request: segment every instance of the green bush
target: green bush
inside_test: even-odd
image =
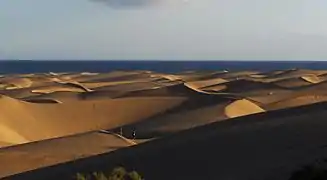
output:
[[[90,175],[91,174],[86,174],[78,173],[77,172],[75,180],[142,180],[142,178],[136,171],[128,172],[127,172],[125,168],[121,167],[118,167],[114,169],[107,175],[105,173],[101,172],[94,172]]]
[[[116,168],[111,172],[109,176],[109,180],[124,180],[127,173],[128,172],[124,169],[126,168],[121,167],[117,167],[119,168]]]
[[[76,180],[87,180],[88,179],[84,174],[78,173],[76,175]]]
[[[131,180],[142,180],[142,177],[135,171],[130,172],[128,174],[128,178],[126,179]]]
[[[101,172],[94,172],[93,175],[94,179],[99,180],[108,180],[108,178]]]

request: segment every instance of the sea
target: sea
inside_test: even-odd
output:
[[[115,70],[147,70],[165,73],[174,73],[184,71],[215,71],[224,70],[231,71],[250,70],[267,71],[291,69],[297,68],[302,69],[327,69],[327,61],[169,61],[155,60],[151,61],[133,60],[128,61],[112,60],[105,61],[103,60],[85,60],[81,61],[75,60],[60,60],[62,61],[48,60],[0,60],[0,74],[11,74],[34,73],[63,72],[109,72]]]

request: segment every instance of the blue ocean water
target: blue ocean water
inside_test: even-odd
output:
[[[327,62],[321,61],[91,61],[51,61],[47,60],[43,61],[21,60],[0,60],[0,74],[32,73],[57,72],[108,72],[114,70],[147,70],[170,73],[193,70],[227,70],[231,71],[246,70],[255,70],[266,71],[288,69],[294,68],[309,69],[327,69]]]

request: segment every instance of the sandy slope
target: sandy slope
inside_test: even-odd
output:
[[[167,97],[135,98],[128,98],[113,100],[82,101],[84,102],[74,101],[61,104],[28,103],[23,101],[19,101],[5,96],[1,96],[0,103],[0,108],[2,111],[0,115],[2,134],[4,136],[0,136],[0,141],[16,144],[28,141],[34,141],[68,135],[90,131],[98,129],[107,129],[112,128],[129,123],[139,121],[178,105],[187,99],[179,96],[171,98]]]
[[[88,157],[126,147],[131,146],[136,144],[130,142],[114,134],[103,133],[97,132],[89,132],[91,133],[80,134],[63,138],[48,140],[26,144],[19,146],[14,146],[6,148],[0,149],[0,162],[10,162],[5,166],[1,166],[0,171],[0,177],[3,177],[19,173],[20,172],[28,171],[43,167],[54,165],[60,163],[71,161],[82,158]]]
[[[226,106],[225,110],[225,114],[230,118],[231,118],[248,115],[250,114],[261,113],[259,112],[264,112],[266,111],[254,103],[248,100],[244,99],[241,100],[238,100],[232,103],[227,106]]]

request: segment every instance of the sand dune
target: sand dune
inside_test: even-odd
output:
[[[308,75],[306,76],[302,76],[301,78],[309,82],[314,84],[322,82],[324,80],[321,80],[318,76],[312,75]]]
[[[240,80],[236,80],[219,84],[217,85],[212,85],[205,88],[206,90],[217,89],[221,89],[220,93],[221,92],[231,93],[246,94],[253,93],[264,90],[272,91],[277,90],[281,90],[285,89],[281,87],[271,83],[256,82],[256,81],[242,79]]]
[[[100,144],[94,149],[85,147],[85,152],[87,157],[100,153],[134,145],[134,141],[125,138],[135,138],[135,142],[144,142],[151,143],[156,139],[216,122],[232,121],[243,116],[265,114],[275,110],[285,109],[327,101],[327,71],[322,71],[294,69],[269,72],[249,71],[190,71],[172,74],[147,71],[115,71],[106,73],[80,72],[69,72],[63,73],[57,72],[15,75],[4,75],[0,80],[0,160],[10,161],[16,159],[8,168],[0,171],[8,175],[73,160],[75,156],[83,157],[82,153],[72,149],[74,144],[80,148],[84,142],[99,140],[104,146]],[[21,167],[16,163],[23,155],[15,152],[38,152],[40,156],[31,156]],[[116,148],[107,149],[103,147],[115,144],[119,142]],[[51,151],[51,147],[58,143],[58,147]],[[114,131],[117,134],[112,134],[106,130]],[[36,163],[31,162],[35,159]]]
[[[25,144],[20,146],[16,146],[0,149],[0,160],[3,162],[12,162],[5,166],[1,166],[0,171],[0,177],[8,176],[21,172],[28,171],[43,167],[54,165],[56,164],[70,161],[74,161],[78,159],[92,156],[106,152],[115,150],[121,148],[131,146],[136,144],[130,140],[126,140],[118,135],[109,133],[93,132],[89,132],[91,133],[80,134],[72,136],[68,136],[64,138],[60,138]]]
[[[221,78],[229,81],[241,79],[260,73],[261,72],[255,71],[235,71],[233,72],[229,72],[221,74],[216,76],[216,78]]]
[[[218,76],[225,73],[224,71],[212,72],[205,72],[187,71],[189,72],[185,72],[174,74],[163,74],[151,75],[154,77],[161,77],[165,78],[169,80],[181,80],[185,82],[188,81],[194,81],[201,80],[217,76],[218,74]]]
[[[133,81],[139,79],[143,80],[149,78],[151,78],[151,74],[141,71],[112,71],[114,72],[104,73],[92,76],[83,76],[78,78],[74,78],[74,80],[82,83],[95,82],[110,82],[129,81]]]
[[[322,70],[320,71],[314,70],[296,69],[288,69],[290,70],[276,71],[260,74],[258,75],[262,77],[256,77],[255,75],[251,75],[245,78],[255,81],[264,82],[272,82],[285,81],[289,80],[293,78],[295,79],[303,77],[310,77],[314,76],[318,77],[326,73],[327,72]]]
[[[82,83],[85,87],[93,89],[94,87],[95,89],[98,88],[112,86],[119,85],[128,84],[135,83],[144,82],[144,79],[143,81],[139,80],[132,80],[128,81],[124,81],[104,82],[88,82]]]
[[[248,100],[242,99],[243,100],[238,100],[232,103],[227,106],[226,106],[225,110],[225,114],[230,118],[232,118],[241,116],[245,116],[246,115],[258,113],[265,112],[265,110],[260,107],[254,103],[253,103]]]
[[[69,84],[60,84],[62,85],[51,86],[39,88],[31,90],[32,93],[39,94],[46,94],[56,92],[87,92],[84,88],[73,86]]]
[[[210,86],[219,84],[227,82],[228,81],[223,79],[217,78],[213,79],[201,80],[196,81],[192,81],[186,82],[190,85],[197,88],[198,89],[204,88]]]
[[[40,93],[35,94],[35,93],[28,95],[30,96],[25,96],[18,99],[29,102],[30,101],[36,101],[41,100],[39,101],[46,100],[51,100],[66,103],[64,102],[73,101],[83,100],[82,98],[82,94],[92,93],[90,92],[80,92],[82,93],[77,92],[65,91],[67,92],[62,91],[59,91],[50,93],[43,94],[45,93],[39,94]]]
[[[272,110],[277,109],[281,109],[286,108],[299,106],[309,104],[313,104],[315,103],[327,101],[327,95],[298,95],[300,96],[292,97],[291,97],[287,99],[283,99],[283,100],[268,104],[265,107],[268,109]]]
[[[135,82],[133,83],[126,83],[113,85],[98,87],[99,88],[94,88],[94,90],[101,91],[124,91],[129,92],[127,91],[141,90],[152,89],[150,88],[160,87],[160,85],[154,82]]]
[[[157,88],[144,89],[139,90],[139,89],[133,91],[127,92],[123,94],[119,97],[143,97],[162,96],[164,97],[169,96],[188,96],[188,97],[192,96],[196,95],[195,96],[199,95],[199,93],[188,87],[183,83],[178,83],[176,84],[170,85]]]
[[[295,77],[293,78],[285,78],[281,80],[277,80],[273,82],[273,84],[278,85],[278,86],[291,89],[292,88],[297,88],[307,86],[312,84],[313,83],[307,80],[311,80],[310,79],[299,77]],[[302,76],[305,77],[307,76]]]
[[[33,83],[30,79],[26,78],[7,78],[9,79],[1,80],[0,81],[1,84],[5,84],[6,85],[5,89],[17,89],[21,88],[30,87]]]
[[[268,76],[272,78],[285,78],[298,77],[308,75],[314,75],[318,76],[327,73],[327,71],[325,70],[317,70],[301,69],[293,68],[295,69],[291,69],[282,71],[276,71],[271,73],[267,73],[269,74]]]
[[[78,101],[60,104],[28,103],[23,101],[19,101],[5,96],[1,96],[0,103],[0,107],[2,111],[0,118],[3,129],[14,135],[17,134],[20,136],[16,136],[11,140],[11,135],[5,134],[6,136],[0,137],[0,141],[15,144],[20,137],[29,141],[35,141],[90,131],[100,129],[107,129],[116,127],[128,123],[140,121],[156,114],[178,105],[187,99],[186,98],[180,97],[162,97],[140,98],[128,98],[113,100],[108,100],[88,101],[78,102]],[[27,141],[22,140],[17,143],[23,143]],[[37,130],[42,128],[42,131]]]

